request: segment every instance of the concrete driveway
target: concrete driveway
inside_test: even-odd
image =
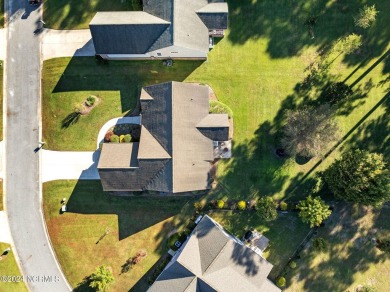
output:
[[[44,29],[41,34],[42,40],[42,50],[41,52],[43,61],[44,60],[61,57],[84,56],[95,56],[95,51],[91,35],[89,29],[77,30],[60,30]]]
[[[60,151],[40,150],[42,153],[41,159],[42,182],[63,179],[100,179],[97,169],[97,165],[100,151],[90,152],[80,152]]]

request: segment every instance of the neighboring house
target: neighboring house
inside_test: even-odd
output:
[[[230,292],[244,291],[247,292],[277,292],[282,291],[272,283],[267,277],[273,266],[259,254],[246,246],[239,240],[233,236],[225,232],[221,226],[211,218],[205,215],[195,228],[191,235],[161,273],[153,285],[149,288],[148,292],[158,292],[162,291],[167,292],[207,292],[211,291]]]
[[[104,191],[140,191],[149,190],[167,193],[175,193],[208,189],[210,182],[210,171],[211,163],[214,159],[213,141],[227,141],[229,137],[229,122],[227,114],[209,114],[209,90],[208,86],[187,83],[173,82],[159,84],[145,87],[141,91],[140,97],[141,115],[141,134],[139,143],[104,143],[102,148],[98,166],[99,173]]]
[[[143,11],[121,12],[98,12],[89,24],[96,53],[105,59],[139,59],[160,58],[165,59],[169,58],[198,59],[207,59],[207,55],[213,44],[213,36],[223,36],[228,23],[228,5],[222,0],[143,0]]]

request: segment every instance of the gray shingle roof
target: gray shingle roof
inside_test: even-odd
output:
[[[148,50],[170,25],[170,23],[164,20],[144,12],[98,12],[92,20],[90,24],[90,28],[94,44],[95,50],[97,54],[145,54]]]
[[[204,135],[196,126],[202,124],[209,126],[212,131],[212,124],[220,125],[223,121],[224,115],[219,115],[209,118],[209,98],[208,87],[195,84],[175,82],[169,82],[145,87],[141,91],[140,97],[142,120],[141,135],[137,155],[139,168],[132,170],[123,169],[115,164],[98,164],[107,166],[98,168],[104,189],[109,191],[120,190],[136,191],[145,190],[152,190],[164,192],[181,192],[207,189],[209,185],[210,162],[214,159],[212,140]],[[104,146],[102,156],[110,160],[110,155],[106,155]]]
[[[234,237],[226,233],[216,222],[206,215],[198,224],[189,238],[183,246],[178,256],[175,256],[148,291],[150,292],[161,291],[167,292],[196,291],[219,291],[223,292],[248,291],[261,291],[265,292],[274,291],[280,291],[267,277],[273,266],[263,258],[241,243]],[[181,272],[184,268],[192,277],[187,274],[183,277]]]
[[[98,12],[92,20],[90,24],[90,28],[95,48],[97,54],[144,54],[150,52],[154,52],[160,49],[172,47],[174,51],[180,48],[185,48],[190,57],[192,51],[207,53],[209,50],[209,37],[208,30],[212,29],[227,28],[227,3],[213,3],[224,1],[190,0],[143,0],[143,12]]]
[[[134,168],[139,166],[138,163],[137,156],[139,143],[103,143],[103,148],[102,146],[101,154],[99,159],[98,168]]]

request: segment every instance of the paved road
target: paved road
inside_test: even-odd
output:
[[[34,35],[40,15],[40,7],[30,7],[26,0],[6,0],[6,10],[8,11],[9,27],[7,35],[7,49],[5,69],[6,107],[5,148],[6,152],[5,161],[5,186],[7,210],[10,228],[18,260],[25,277],[30,277],[26,283],[31,291],[47,292],[61,292],[70,290],[53,255],[46,233],[41,206],[39,174],[39,152],[35,153],[41,130],[39,126],[40,114],[40,34]]]

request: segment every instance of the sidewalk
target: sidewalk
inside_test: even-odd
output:
[[[90,31],[89,29],[77,30],[60,30],[44,29],[41,36],[42,38],[42,50],[41,52],[43,61],[44,60],[61,57],[84,56],[95,56],[95,51]]]
[[[97,165],[100,154],[98,150],[94,152],[91,152],[54,151],[42,149],[42,162],[41,166],[42,176],[42,182],[63,179],[100,179],[97,169]]]

